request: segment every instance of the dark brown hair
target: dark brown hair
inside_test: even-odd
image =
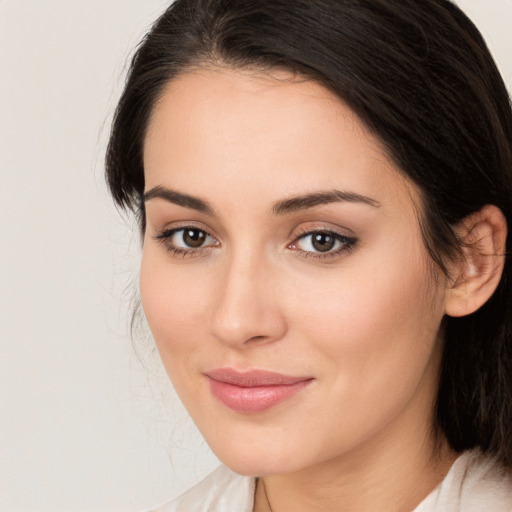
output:
[[[148,119],[165,85],[177,75],[198,66],[217,65],[263,69],[283,68],[313,79],[335,92],[382,142],[401,171],[418,186],[423,199],[421,224],[425,243],[434,262],[445,271],[446,258],[455,255],[460,247],[452,228],[464,218],[489,203],[499,207],[512,227],[512,114],[507,90],[479,31],[457,6],[445,0],[176,0],[157,21],[142,42],[133,59],[123,95],[116,111],[106,161],[107,180],[115,202],[140,214],[141,229],[145,228],[145,215],[140,200],[144,190],[143,148]],[[436,410],[436,426],[442,430],[455,451],[479,446],[512,469],[512,268],[507,258],[502,279],[493,297],[474,314],[460,318],[444,318],[445,342]],[[507,254],[511,248],[511,236],[507,239]]]

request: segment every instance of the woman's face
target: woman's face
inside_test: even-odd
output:
[[[400,449],[430,433],[441,347],[438,334],[445,302],[442,280],[433,279],[417,218],[418,191],[400,173],[377,141],[344,104],[317,82],[295,79],[283,72],[268,74],[222,69],[190,72],[172,81],[156,106],[148,128],[144,154],[147,222],[140,280],[143,307],[164,364],[177,391],[202,434],[221,460],[240,473],[258,475],[286,473],[367,450]]]

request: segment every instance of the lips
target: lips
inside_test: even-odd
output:
[[[261,370],[253,370],[246,372],[240,372],[230,368],[223,368],[209,371],[205,374],[209,381],[210,389],[214,397],[230,409],[240,413],[253,414],[265,411],[295,396],[313,381],[313,377],[297,377]]]

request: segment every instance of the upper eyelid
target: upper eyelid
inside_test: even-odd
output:
[[[316,233],[331,233],[340,237],[350,239],[354,239],[356,238],[352,231],[345,228],[340,228],[323,226],[313,226],[309,227],[305,227],[300,229],[296,232],[291,235],[294,240]]]
[[[165,228],[157,233],[154,237],[158,240],[163,241],[169,239],[178,232],[183,231],[188,229],[192,229],[204,232],[207,236],[214,240],[215,244],[210,245],[219,245],[220,243],[217,238],[213,235],[208,230],[196,226],[188,225],[183,226],[174,228]],[[190,250],[196,250],[200,248],[195,249],[190,247]],[[201,248],[205,248],[209,246],[205,246]]]
[[[329,225],[310,225],[314,223],[305,223],[306,225],[295,227],[288,236],[287,244],[292,243],[299,239],[315,233],[330,233],[335,236],[347,239],[357,239],[353,231],[347,228]],[[162,228],[156,229],[155,238],[161,239],[177,232],[188,228],[195,229],[205,232],[209,236],[213,238],[216,242],[220,243],[220,237],[216,235],[214,231],[199,221],[176,221],[176,223],[168,223]]]
[[[355,236],[351,236],[331,230],[325,230],[317,229],[319,230],[314,230],[306,232],[303,234],[296,236],[289,245],[289,246],[294,244],[298,241],[308,237],[317,233],[326,233],[334,236],[339,242],[347,244],[352,244],[357,242],[357,238]]]
[[[155,229],[157,237],[167,233],[168,234],[174,233],[188,228],[190,229],[194,229],[205,232],[205,233],[213,238],[217,239],[210,229],[204,226],[200,223],[193,222],[189,221],[185,221],[182,223],[180,222],[175,225],[171,225],[167,224],[162,228]]]

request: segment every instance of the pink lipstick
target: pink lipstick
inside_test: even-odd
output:
[[[222,368],[206,372],[212,394],[227,407],[237,412],[251,414],[263,412],[296,395],[313,381],[313,377],[294,377],[262,370],[252,370],[245,372],[240,372],[230,368]]]

